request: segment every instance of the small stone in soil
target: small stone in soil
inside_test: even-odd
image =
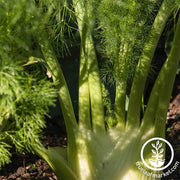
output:
[[[34,172],[29,174],[32,176],[37,176],[38,172]]]
[[[26,174],[25,173],[25,168],[21,167],[20,166],[17,170],[17,174],[20,175]]]
[[[53,178],[54,180],[58,180],[56,176],[54,174]]]
[[[53,174],[49,173],[43,173],[43,176],[45,176],[49,177]]]
[[[21,176],[24,178],[29,179],[30,178],[30,174],[28,173],[26,173]]]
[[[13,174],[9,176],[8,179],[16,179],[17,176]]]

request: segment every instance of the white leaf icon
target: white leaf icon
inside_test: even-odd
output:
[[[164,150],[163,147],[160,151],[161,154]]]
[[[154,147],[155,149],[155,144],[151,144],[153,148]]]
[[[158,147],[158,149],[162,147],[162,143],[160,143]]]
[[[156,153],[154,149],[153,148],[152,151],[155,155]]]
[[[156,146],[158,146],[159,142],[158,140],[156,143]]]

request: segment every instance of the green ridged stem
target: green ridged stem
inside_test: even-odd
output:
[[[127,128],[136,127],[140,126],[140,112],[142,100],[142,97],[146,80],[149,70],[151,62],[152,59],[157,45],[160,37],[168,19],[171,13],[172,8],[173,6],[174,0],[164,0],[155,19],[147,41],[145,44],[141,57],[138,64],[132,86],[131,91],[129,102],[128,112],[127,119]]]
[[[78,1],[74,0],[73,2],[75,10],[77,14],[77,18],[81,39],[82,48],[84,57],[80,57],[83,58],[80,63],[86,64],[86,65],[88,69],[88,82],[90,97],[91,112],[93,131],[98,133],[105,132],[104,114],[104,110],[102,96],[100,80],[99,73],[99,69],[93,40],[92,36],[93,22],[94,21],[92,3],[91,1],[85,4],[81,1]],[[80,68],[84,67],[80,64]],[[84,124],[90,124],[88,123],[84,122],[86,123]],[[86,100],[87,102],[87,98],[86,96]],[[81,82],[78,83],[81,84]],[[82,93],[82,91],[79,92]],[[88,112],[85,113],[88,114]],[[86,87],[87,89],[87,84]]]
[[[115,61],[115,64],[116,70],[121,77],[117,77],[118,79],[118,81],[116,83],[116,92],[115,101],[114,110],[115,114],[118,124],[117,123],[117,128],[123,129],[125,126],[125,110],[126,96],[127,80],[128,74],[127,76],[126,63],[126,56],[129,51],[128,46],[128,45],[123,38],[121,41],[122,45],[121,44],[120,50],[118,53],[118,55]],[[123,68],[124,71],[120,70],[120,67]]]
[[[72,170],[70,167],[68,162],[65,156],[66,156],[65,152],[63,152],[64,150],[57,147],[52,147],[48,149],[46,149],[42,147],[34,147],[35,150],[37,154],[43,158],[45,160],[46,160],[54,172],[55,172],[58,179],[71,180],[78,180],[77,176],[76,175]]]
[[[176,70],[178,67],[180,59],[180,15],[178,21],[176,28],[175,34],[171,50],[168,58],[166,63],[163,68],[164,68],[166,72],[163,77],[162,79],[163,85],[161,86],[158,104],[158,109],[156,113],[155,126],[155,134],[160,137],[164,137],[165,135],[165,125],[168,107],[172,91],[175,78],[176,74]],[[164,124],[164,126],[161,125]]]
[[[70,161],[72,166],[72,170],[76,168],[76,163],[75,159],[76,155],[76,143],[75,145],[76,133],[78,128],[74,112],[71,99],[67,85],[62,71],[59,63],[56,57],[51,45],[48,40],[47,36],[44,33],[42,36],[43,38],[40,37],[39,39],[39,43],[49,70],[50,71],[53,78],[53,81],[58,84],[57,85],[56,87],[58,91],[58,95],[65,123],[67,132],[68,140],[68,161]]]
[[[82,38],[81,45],[80,60],[80,64],[79,81],[79,127],[82,128],[91,129],[90,109],[90,94],[89,90],[88,75],[88,65],[86,51],[85,43],[86,41],[86,29],[83,34],[82,32]]]

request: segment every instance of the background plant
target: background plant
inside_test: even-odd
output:
[[[47,80],[46,74],[46,68],[41,63],[34,65],[28,65],[28,62],[35,61],[33,56],[38,56],[38,49],[34,40],[34,34],[37,30],[39,25],[34,17],[39,17],[33,2],[20,0],[18,1],[1,1],[0,4],[0,45],[0,98],[0,167],[6,163],[10,163],[11,150],[15,148],[19,152],[24,153],[22,152],[32,151],[32,146],[37,143],[41,143],[40,138],[42,134],[42,130],[45,126],[45,115],[47,117],[48,107],[54,104],[54,99],[56,95],[56,91],[54,89],[54,84]]]

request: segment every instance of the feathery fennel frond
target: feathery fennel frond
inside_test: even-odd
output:
[[[3,139],[0,135],[0,170],[2,166],[10,162],[11,152],[10,154],[9,149],[12,147],[10,145],[2,141],[4,138]]]
[[[48,112],[48,107],[53,105],[56,92],[54,89],[54,84],[48,81],[43,68],[43,70],[36,63],[36,72],[32,65],[22,67],[26,63],[27,63],[30,57],[41,57],[41,52],[38,47],[35,38],[35,36],[39,29],[42,25],[39,23],[41,18],[40,10],[36,6],[33,0],[28,1],[24,0],[11,1],[1,1],[0,4],[0,47],[0,101],[0,149],[0,166],[10,161],[10,156],[9,151],[11,147],[15,147],[17,151],[32,151],[33,144],[40,143],[40,139],[42,130],[45,126],[45,118]]]
[[[135,1],[129,0],[128,1],[116,0],[110,1],[106,0],[99,4],[98,12],[98,16],[100,27],[99,34],[103,37],[101,40],[103,44],[105,44],[104,48],[104,52],[106,53],[108,58],[113,62],[117,60],[119,65],[116,65],[116,63],[113,63],[116,69],[114,73],[116,81],[118,81],[128,75],[132,76],[141,52],[149,31],[151,27],[151,22],[154,17],[153,12],[156,10],[154,9],[159,7],[160,3],[159,1],[155,0],[148,1],[146,0],[142,2],[142,0]],[[126,75],[124,74],[125,70],[126,68]]]
[[[116,87],[115,108],[115,113],[121,127],[125,127],[125,116],[126,96],[127,92],[126,91],[131,85],[134,75],[137,63],[141,55],[142,50],[147,38],[151,28],[153,21],[150,19],[155,19],[153,14],[156,8],[159,8],[160,2],[156,0],[149,1],[145,0],[145,1],[140,0],[136,1],[130,0],[124,1],[120,0],[116,0],[110,1],[106,0],[101,3],[97,9],[97,15],[99,26],[97,32],[99,35],[101,41],[103,54],[106,54],[106,59],[110,61],[113,66],[113,76],[115,80]],[[108,77],[108,75],[106,76],[103,77]]]
[[[24,71],[22,67],[16,64],[8,62],[2,63],[6,60],[0,59],[1,64],[0,71],[0,87],[1,85],[0,94],[0,137],[4,137],[4,139],[1,139],[1,143],[10,145],[15,146],[18,151],[22,151],[26,150],[31,151],[33,144],[40,143],[40,135],[42,130],[45,126],[45,122],[44,119],[47,114],[49,106],[54,104],[54,97],[57,96],[52,84],[44,79],[38,81],[36,78]],[[4,152],[3,148],[2,151],[8,156],[8,149]],[[3,136],[4,133],[7,136]],[[8,146],[3,146],[5,148]]]
[[[42,24],[45,28],[50,36],[49,38],[52,40],[53,48],[55,49],[56,53],[58,56],[62,56],[66,55],[70,53],[69,49],[76,41],[75,33],[77,32],[77,24],[73,8],[69,3],[68,0],[64,0],[60,1],[58,0],[48,1],[44,0],[40,0],[37,4],[39,8],[43,14],[43,19],[45,23],[43,24]]]

